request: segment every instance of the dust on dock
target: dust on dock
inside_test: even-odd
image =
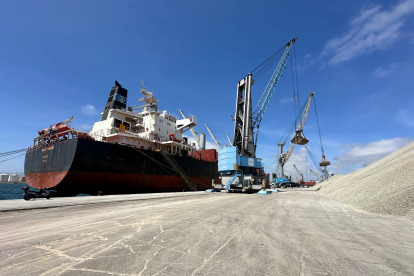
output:
[[[218,275],[385,275],[397,274],[408,275],[413,272],[414,254],[414,221],[357,211],[309,189],[298,188],[264,196],[252,194],[228,194],[222,193],[181,197],[111,202],[53,208],[0,212],[0,226],[2,230],[0,237],[0,274],[9,276],[16,275]]]

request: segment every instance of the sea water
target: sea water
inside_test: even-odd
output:
[[[24,191],[21,189],[24,187],[28,187],[31,189],[29,190],[40,191],[36,189],[29,186],[28,184],[24,183],[0,183],[0,200],[17,199],[23,199],[23,195]],[[87,196],[89,195],[83,194],[77,195],[79,196]]]
[[[0,200],[13,199],[23,199],[23,195],[24,191],[21,189],[24,187],[28,187],[28,184],[24,183],[0,183]],[[38,191],[37,189],[32,188],[30,189]]]

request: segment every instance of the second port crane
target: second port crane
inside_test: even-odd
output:
[[[290,126],[285,133],[285,134],[278,143],[279,150],[277,158],[278,164],[274,174],[272,174],[272,181],[275,186],[281,186],[286,184],[291,180],[284,175],[284,166],[291,156],[296,144],[301,145],[305,145],[310,141],[303,135],[303,127],[305,123],[308,116],[312,99],[315,93],[311,92],[307,101],[303,107],[301,108],[299,113],[296,117],[294,122]],[[291,136],[293,132],[294,135],[290,142],[290,144],[286,153],[283,153],[283,147]]]

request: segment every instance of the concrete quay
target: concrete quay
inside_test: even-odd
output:
[[[71,206],[85,205],[101,203],[130,201],[154,199],[164,198],[181,197],[191,196],[198,195],[206,195],[205,192],[200,191],[198,192],[189,192],[167,193],[159,193],[137,194],[114,195],[96,196],[61,197],[52,198],[48,200],[43,198],[32,199],[28,201],[25,201],[21,199],[8,200],[4,200],[0,201],[0,211],[7,211],[24,210],[48,208]]]
[[[269,195],[215,193],[211,194],[195,193],[190,196],[162,197],[160,193],[150,200],[133,199],[122,201],[118,200],[43,209],[34,209],[0,212],[0,275],[97,275],[303,275],[414,275],[414,221],[405,219],[362,212],[333,201],[311,189],[284,189],[282,192]],[[92,201],[98,197],[87,197]],[[32,203],[21,200],[21,204]],[[44,200],[46,205],[53,202]]]

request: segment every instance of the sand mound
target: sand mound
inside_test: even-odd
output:
[[[370,165],[353,173],[346,175],[337,175],[328,180],[321,183],[319,192],[327,195],[333,199],[360,209],[376,213],[395,215],[414,219],[414,142],[413,142]]]

